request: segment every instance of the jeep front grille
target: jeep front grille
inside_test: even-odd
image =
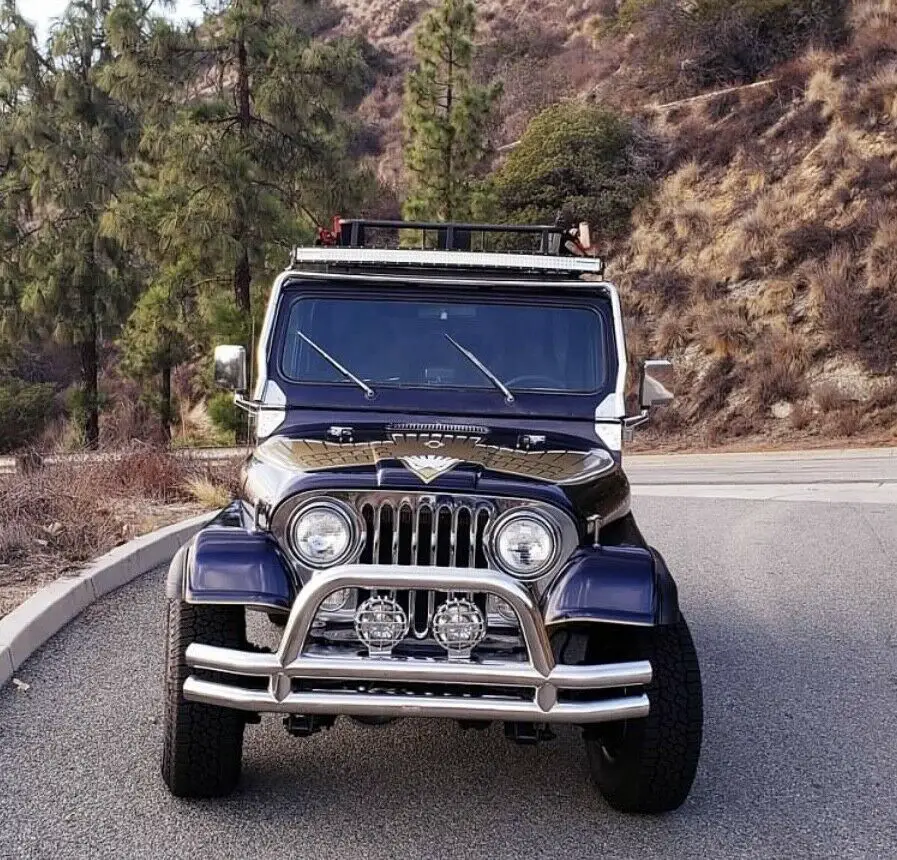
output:
[[[488,564],[484,550],[484,532],[493,513],[493,507],[486,502],[436,501],[430,496],[412,500],[406,497],[396,500],[359,500],[358,508],[366,530],[363,550],[359,561],[363,564],[419,565],[476,568],[487,568]]]

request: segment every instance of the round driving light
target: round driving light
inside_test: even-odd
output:
[[[391,597],[374,595],[363,602],[357,609],[354,620],[355,632],[372,654],[387,654],[407,635],[409,628],[409,618],[399,603]]]
[[[470,600],[455,598],[449,600],[438,608],[433,616],[432,627],[434,638],[448,653],[449,659],[463,659],[468,658],[473,648],[482,642],[486,634],[486,621],[479,607]]]
[[[527,513],[514,513],[499,521],[492,537],[492,550],[499,564],[509,573],[524,578],[539,576],[548,570],[554,562],[558,547],[558,540],[554,530],[545,519],[535,514]]]
[[[353,553],[357,532],[350,514],[340,506],[329,502],[320,502],[311,504],[300,510],[293,520],[290,531],[292,547],[302,562],[313,568],[325,568],[334,566],[346,560]]]
[[[344,608],[349,601],[351,594],[351,589],[342,589],[333,592],[324,599],[320,605],[319,610],[327,612],[336,612]]]

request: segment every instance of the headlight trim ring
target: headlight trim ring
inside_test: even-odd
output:
[[[286,533],[291,554],[304,566],[313,571],[326,570],[356,559],[361,552],[365,533],[357,515],[350,506],[339,500],[327,498],[325,499],[312,499],[296,508],[288,521]],[[334,514],[343,521],[347,528],[349,538],[343,552],[324,564],[308,558],[299,547],[295,538],[296,528],[301,518],[311,512],[325,510]]]
[[[486,543],[491,560],[499,569],[521,581],[527,582],[540,579],[556,567],[562,550],[563,536],[558,524],[538,510],[528,507],[521,507],[509,511],[498,518],[490,526]],[[514,569],[503,560],[498,548],[498,540],[503,530],[516,521],[522,519],[534,521],[545,529],[551,540],[551,553],[539,568],[529,572],[523,572]]]

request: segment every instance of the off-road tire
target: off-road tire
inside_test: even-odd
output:
[[[228,795],[236,788],[240,776],[245,716],[239,711],[186,701],[182,696],[183,683],[190,673],[185,661],[186,647],[193,642],[236,648],[246,648],[245,611],[242,607],[193,605],[171,598],[168,603],[166,655],[164,734],[161,771],[164,781],[174,796],[189,798],[218,797]]]
[[[622,659],[649,659],[653,669],[652,683],[645,688],[651,704],[648,717],[618,723],[588,727],[585,732],[585,743],[592,777],[605,800],[616,810],[631,813],[661,813],[679,808],[687,797],[695,776],[701,747],[703,719],[702,685],[698,660],[691,635],[683,617],[676,624],[633,631],[629,654]]]

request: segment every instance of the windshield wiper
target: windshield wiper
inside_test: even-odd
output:
[[[512,392],[476,355],[461,345],[447,333],[444,333],[445,338],[478,369],[504,394],[506,403],[510,404],[515,402],[515,398]]]
[[[373,399],[376,395],[376,391],[354,374],[305,334],[301,330],[297,330],[297,335],[342,375],[346,378],[350,380],[363,390],[367,399]]]

